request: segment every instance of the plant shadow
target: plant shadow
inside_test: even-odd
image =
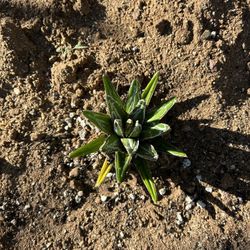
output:
[[[206,120],[181,120],[177,117],[183,113],[198,105],[200,101],[204,100],[208,96],[201,96],[176,104],[176,108],[172,115],[170,124],[174,131],[177,131],[174,137],[176,145],[181,145],[186,151],[191,162],[191,166],[185,168],[177,161],[170,159],[172,166],[171,168],[158,170],[159,177],[163,175],[163,180],[170,178],[175,184],[180,186],[185,193],[191,196],[196,196],[195,200],[202,200],[209,204],[206,208],[212,217],[215,218],[215,210],[213,205],[217,205],[221,209],[231,216],[235,215],[218,197],[217,189],[222,190],[235,196],[245,201],[250,200],[250,169],[249,165],[250,159],[250,151],[249,146],[250,136],[246,134],[230,131],[226,129],[213,128],[208,124],[212,121]],[[217,192],[216,198],[213,193],[205,191],[204,182]]]

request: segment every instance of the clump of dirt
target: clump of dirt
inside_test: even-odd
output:
[[[0,245],[1,249],[214,249],[249,249],[250,173],[249,123],[250,39],[250,4],[248,0],[236,1],[146,1],[74,0],[66,1],[10,0],[0,2]],[[113,171],[99,189],[93,189],[104,156],[100,153],[84,158],[71,160],[67,156],[70,151],[98,135],[99,131],[82,116],[83,109],[106,112],[101,77],[104,71],[109,74],[119,93],[124,97],[132,79],[137,78],[144,87],[156,71],[160,71],[160,80],[154,99],[154,105],[175,95],[179,102],[168,115],[167,120],[173,130],[170,137],[173,144],[182,145],[189,158],[182,160],[162,155],[152,170],[159,191],[160,201],[156,206],[152,204],[136,172],[132,171],[123,184],[117,186]]]
[[[29,71],[29,61],[30,55],[35,48],[34,44],[27,37],[20,27],[16,26],[12,19],[8,18],[2,18],[0,21],[0,42],[1,46],[0,51],[0,68],[1,78],[7,77],[11,75],[17,75],[21,76],[25,74]]]

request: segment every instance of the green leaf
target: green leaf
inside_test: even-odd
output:
[[[133,155],[138,150],[139,144],[139,140],[137,140],[129,138],[122,138],[121,141],[123,145],[128,153],[129,154]]]
[[[122,145],[120,141],[120,139],[117,135],[113,134],[114,135],[111,135],[106,139],[104,143],[101,147],[100,150],[103,152],[111,153],[117,151],[121,151],[122,149]]]
[[[101,169],[99,173],[98,178],[96,182],[95,187],[99,187],[102,183],[107,175],[110,171],[112,167],[112,164],[109,164],[107,158],[106,158]]]
[[[168,101],[160,106],[160,107],[155,108],[150,111],[146,114],[146,120],[147,123],[155,121],[161,120],[174,105],[176,102],[176,97],[174,97]]]
[[[116,177],[118,182],[120,183],[122,182],[127,171],[132,159],[132,156],[130,155],[126,155],[123,153],[117,151],[115,154],[115,161]]]
[[[159,76],[159,72],[156,72],[153,76],[152,78],[142,93],[142,98],[145,99],[146,103],[147,107],[148,106],[150,102],[156,88],[158,82]]]
[[[106,137],[105,135],[100,135],[99,137],[84,145],[70,153],[69,156],[70,158],[74,158],[76,157],[88,155],[88,154],[93,153],[99,150],[99,149],[105,141]]]
[[[140,99],[140,85],[138,81],[136,80],[132,81],[132,82],[128,92],[128,96],[126,104],[126,112],[129,114],[131,114],[136,106]]]
[[[128,137],[129,137],[129,136],[131,133],[134,127],[134,123],[132,119],[127,119],[125,125],[125,136]]]
[[[138,120],[140,124],[143,124],[145,118],[146,106],[145,100],[141,99],[138,103],[136,107],[131,115],[132,120],[134,121]]]
[[[124,109],[124,106],[121,99],[111,82],[107,75],[105,75],[103,76],[103,80],[106,96],[106,101],[109,111],[110,114],[113,120],[116,119],[123,119],[126,117],[126,113]]]
[[[136,151],[136,155],[138,155],[138,156],[147,160],[153,161],[157,161],[159,157],[158,153],[157,152],[152,144],[144,143],[142,144],[141,144],[137,152]]]
[[[115,119],[114,122],[114,130],[118,136],[123,137],[124,137],[123,127],[122,120],[120,119]]]
[[[142,125],[140,124],[139,123],[138,119],[135,123],[135,125],[132,131],[128,137],[133,138],[138,138],[142,130]]]
[[[167,153],[171,155],[184,158],[188,157],[187,154],[180,149],[173,145],[165,142],[163,141],[157,141],[159,142],[155,142],[154,144],[157,150],[162,152]]]
[[[142,140],[146,140],[154,138],[159,136],[163,134],[164,133],[169,132],[171,130],[170,126],[164,123],[159,123],[155,125],[154,125],[151,127],[146,128],[142,131],[141,136]]]
[[[154,203],[155,203],[158,201],[158,197],[156,188],[153,180],[151,174],[149,167],[146,161],[142,159],[138,158],[135,161],[135,165],[140,175],[143,182],[151,197]]]
[[[107,114],[94,112],[93,111],[85,110],[87,111],[83,111],[84,116],[97,127],[105,133],[108,134],[112,134],[112,123],[110,118]]]

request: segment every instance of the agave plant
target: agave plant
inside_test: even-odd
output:
[[[145,186],[154,202],[157,202],[158,198],[157,191],[151,173],[148,161],[157,161],[159,157],[159,152],[163,152],[180,157],[187,157],[187,155],[179,149],[173,146],[164,140],[163,135],[170,132],[170,126],[161,122],[162,119],[173,106],[176,101],[175,97],[155,108],[148,108],[152,97],[157,85],[159,76],[158,72],[156,72],[144,90],[141,93],[140,85],[137,80],[133,80],[128,91],[127,99],[123,101],[118,94],[107,75],[102,76],[106,95],[106,102],[109,110],[109,114],[99,113],[88,110],[82,112],[85,117],[103,132],[95,139],[70,153],[71,158],[88,155],[97,151],[105,152],[107,155],[114,154],[114,163],[109,163],[106,159],[101,169],[96,183],[96,187],[101,184],[114,165],[115,168],[116,178],[119,183],[123,181],[130,167],[134,166],[139,173]]]

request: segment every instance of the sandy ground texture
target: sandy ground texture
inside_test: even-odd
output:
[[[250,249],[250,127],[250,0],[137,0],[0,0],[0,249],[36,250],[41,249],[170,249],[245,250]],[[157,205],[153,205],[136,172],[132,170],[125,182],[118,186],[112,173],[98,190],[93,188],[99,170],[104,158],[100,153],[84,159],[70,160],[67,156],[71,150],[93,138],[98,132],[84,118],[81,111],[85,108],[101,111],[105,111],[103,86],[101,80],[102,73],[107,71],[121,94],[126,92],[132,79],[137,77],[144,87],[156,70],[160,72],[160,84],[154,99],[156,104],[175,95],[179,102],[167,117],[167,122],[172,126],[171,139],[174,144],[179,145],[187,152],[189,158],[184,160],[163,156],[152,170],[161,197]]]

